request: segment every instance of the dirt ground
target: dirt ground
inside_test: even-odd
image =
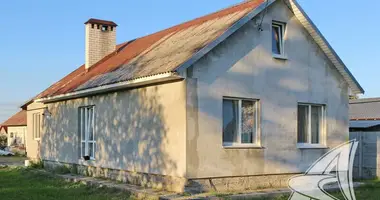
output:
[[[17,166],[24,166],[24,161],[28,159],[26,157],[12,156],[0,156],[0,165]]]

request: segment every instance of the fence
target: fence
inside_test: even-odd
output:
[[[380,132],[364,132],[358,131],[360,132],[350,132],[350,140],[356,139],[359,143],[355,156],[354,164],[353,169],[353,177],[356,179],[372,179],[376,178],[380,176]]]

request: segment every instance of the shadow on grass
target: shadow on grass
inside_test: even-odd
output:
[[[32,169],[8,169],[0,169],[0,196],[2,200],[15,199],[21,200],[26,199],[46,200],[61,199],[65,200],[78,199],[89,199],[93,200],[108,199],[116,200],[127,199],[134,199],[128,192],[120,192],[119,190],[107,188],[97,188],[88,186],[78,183],[65,182],[65,181],[45,173],[38,172]]]

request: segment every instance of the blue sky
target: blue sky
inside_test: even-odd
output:
[[[112,20],[118,24],[117,42],[119,43],[152,33],[157,31],[217,10],[242,1],[243,0],[200,0],[184,1],[166,0],[122,1],[86,0],[78,1],[71,0],[59,1],[4,1],[1,6],[0,19],[1,28],[0,41],[0,123],[16,112],[21,104],[84,63],[84,22],[91,17]],[[349,0],[298,0],[303,7],[366,91],[365,97],[371,97],[380,96],[380,92],[376,86],[379,71],[377,57],[380,57],[379,38],[380,26],[376,25],[380,15],[379,11],[380,1],[370,0],[364,0],[359,3]]]

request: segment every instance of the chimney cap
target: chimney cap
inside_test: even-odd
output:
[[[107,25],[115,27],[118,25],[112,21],[103,20],[99,19],[90,18],[89,20],[84,23],[84,24],[88,24],[88,23],[92,24]]]

